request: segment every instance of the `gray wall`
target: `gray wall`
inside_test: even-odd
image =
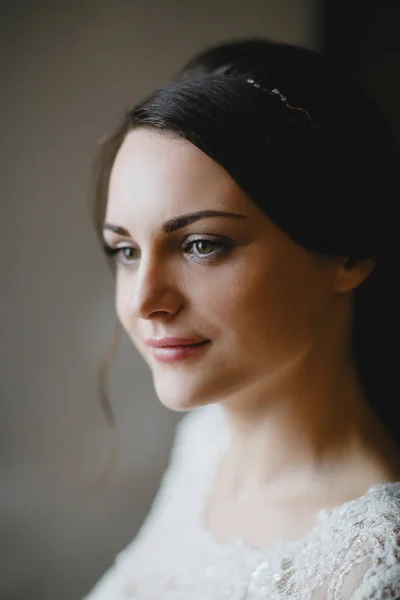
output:
[[[109,482],[95,492],[89,492],[90,483],[104,469],[113,439],[99,407],[96,388],[97,369],[112,336],[115,322],[113,281],[97,244],[87,206],[90,161],[98,140],[111,130],[126,107],[172,75],[190,55],[205,45],[237,36],[257,35],[317,47],[318,35],[313,0],[230,0],[64,1],[0,1],[1,79],[0,143],[1,245],[1,484],[0,507],[1,551],[0,598],[10,600],[79,600],[111,563],[116,553],[132,539],[145,515],[166,462],[178,416],[161,407],[152,388],[150,372],[125,336],[111,371],[109,389],[118,425],[119,461]]]

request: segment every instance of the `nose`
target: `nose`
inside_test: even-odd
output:
[[[172,272],[172,267],[167,265],[163,262],[152,259],[146,260],[142,259],[138,268],[133,284],[133,290],[131,298],[131,311],[137,317],[143,319],[150,319],[161,314],[168,315],[174,314],[178,311],[182,304],[182,294],[176,282],[180,278]]]

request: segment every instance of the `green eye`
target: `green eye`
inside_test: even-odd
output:
[[[206,240],[198,240],[192,243],[192,245],[196,247],[197,251],[201,254],[207,254],[212,253],[212,250],[207,251],[207,248],[212,248],[216,246],[218,246],[218,244],[214,244]]]
[[[233,243],[228,241],[221,242],[204,238],[186,240],[182,247],[184,253],[196,258],[200,261],[205,261],[211,258],[219,257],[228,253],[233,248]],[[139,258],[137,254],[138,248],[130,246],[122,246],[113,248],[103,243],[104,253],[121,264],[126,266],[131,265],[137,262]]]
[[[103,247],[106,255],[115,259],[123,252],[123,258],[119,259],[122,264],[129,264],[137,259],[134,257],[130,257],[126,255],[126,251],[134,252],[138,249],[130,246],[124,246],[116,248],[111,247],[104,243]]]
[[[206,257],[204,258],[200,258],[200,260],[205,260],[209,257],[214,257],[220,256],[227,253],[231,247],[228,243],[224,243],[202,238],[187,240],[183,246],[184,252],[189,254],[195,257]],[[196,247],[196,252],[191,252],[189,251],[192,247]]]

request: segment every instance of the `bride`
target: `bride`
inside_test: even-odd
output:
[[[139,533],[89,593],[85,600],[350,600],[400,598],[400,428],[396,417],[395,356],[389,338],[397,334],[394,257],[399,255],[395,245],[392,194],[396,168],[392,138],[378,112],[357,87],[338,77],[318,54],[302,48],[251,38],[209,48],[192,59],[169,85],[159,89],[133,107],[117,131],[103,145],[99,156],[95,217],[96,227],[116,278],[116,315],[150,369],[157,395],[166,408],[187,413],[179,422],[169,464],[152,507]]]

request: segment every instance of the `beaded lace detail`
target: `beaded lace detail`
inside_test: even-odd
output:
[[[227,448],[228,438],[222,409],[218,404],[191,410],[179,423],[170,461],[151,509],[137,536],[117,557],[115,563],[84,600],[369,600],[400,599],[400,482],[372,485],[364,495],[337,507],[318,511],[312,529],[300,539],[278,541],[264,549],[256,549],[241,538],[221,544],[203,525],[204,502],[213,479],[218,461]]]

